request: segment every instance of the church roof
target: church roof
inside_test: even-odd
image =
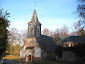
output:
[[[30,22],[27,23],[30,24],[40,24],[41,26],[41,24],[38,19],[36,11],[36,9],[34,9],[34,12],[32,18]]]
[[[27,38],[27,40],[25,44],[24,43],[24,47],[29,48],[34,47],[38,47],[38,46],[44,51],[49,51],[47,52],[54,51],[55,50],[57,45],[54,39],[51,37],[43,35],[42,34],[40,38],[35,37]]]
[[[42,36],[39,38],[37,38],[37,42],[38,40],[39,45],[43,51],[49,51],[47,52],[54,51],[55,50],[57,45],[55,41],[52,37],[44,35],[40,35]]]

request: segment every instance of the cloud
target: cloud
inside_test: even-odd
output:
[[[26,22],[25,21],[21,22],[23,21],[19,22],[11,22],[10,28],[14,28],[13,27],[20,31],[22,31],[23,29],[23,31],[28,28],[26,27],[28,26]]]

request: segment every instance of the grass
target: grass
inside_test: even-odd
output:
[[[69,62],[59,62],[55,61],[57,62],[47,61],[43,61],[31,62],[23,62],[19,61],[18,63],[25,64],[23,63],[30,64],[85,64],[85,60],[84,62],[77,62],[73,63]],[[8,55],[4,57],[4,59],[11,60],[19,60],[21,58],[18,56],[12,55]],[[5,64],[7,63],[2,63]]]
[[[5,55],[7,56],[3,57],[4,59],[13,60],[19,60],[20,58],[20,57],[12,55]]]
[[[27,64],[73,64],[75,63],[67,62],[57,62],[45,61],[40,61],[36,62],[19,62],[22,64],[26,63]]]

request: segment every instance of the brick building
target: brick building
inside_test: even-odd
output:
[[[75,45],[85,43],[85,37],[83,36],[69,36],[69,37],[64,39],[61,43],[63,47],[73,47]]]

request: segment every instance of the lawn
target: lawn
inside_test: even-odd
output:
[[[3,57],[3,59],[14,60],[19,60],[21,58],[19,56],[11,55],[5,55],[7,56]]]
[[[7,63],[6,62],[12,62],[10,64],[13,64],[15,61],[15,64],[85,64],[85,60],[84,62],[78,62],[74,63],[68,62],[59,62],[55,61],[57,62],[48,61],[44,61],[32,62],[23,62],[19,61],[20,59],[20,57],[18,56],[12,55],[8,55],[4,57],[4,60],[7,59],[6,61],[5,64],[9,64]]]
[[[37,62],[21,62],[21,64],[25,64],[23,63],[30,64],[73,64],[75,63],[65,62],[57,62],[45,61],[39,61]]]

